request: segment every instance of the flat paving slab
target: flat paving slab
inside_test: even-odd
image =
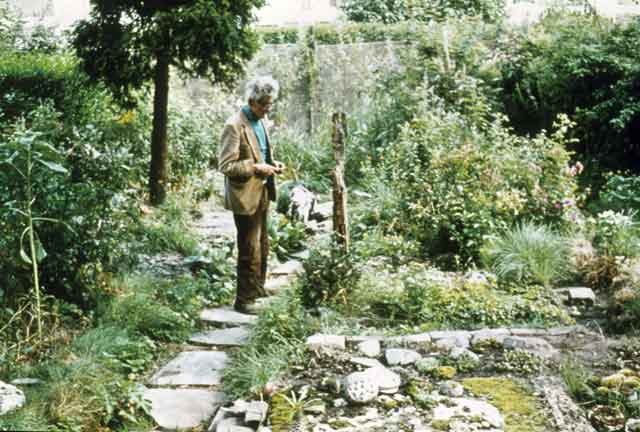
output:
[[[248,329],[245,327],[233,327],[224,329],[212,330],[197,333],[191,336],[188,342],[212,346],[240,346],[246,344],[249,333]]]
[[[191,385],[196,386],[203,385],[216,385],[220,384],[222,375],[222,369],[227,365],[228,357],[226,353],[217,351],[187,351],[181,353],[153,375],[149,383],[151,385]]]
[[[284,286],[291,284],[293,277],[289,275],[280,275],[267,279],[265,286],[265,290],[270,294],[275,294],[279,292]]]
[[[214,392],[198,389],[146,389],[143,397],[151,402],[151,415],[158,425],[164,430],[177,430],[192,429],[197,427],[212,417],[225,400],[224,394],[220,392]]]
[[[199,316],[201,320],[209,323],[222,324],[236,324],[234,325],[249,324],[255,322],[257,318],[256,316],[239,313],[229,307],[224,308],[204,309]]]
[[[303,270],[303,265],[301,261],[295,260],[291,260],[284,263],[278,265],[271,270],[270,273],[271,276],[288,275],[295,275],[301,273]]]

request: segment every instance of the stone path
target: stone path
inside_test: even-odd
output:
[[[218,410],[226,401],[225,396],[220,390],[222,373],[228,361],[228,352],[246,343],[250,327],[257,317],[238,313],[228,306],[212,309],[204,309],[200,315],[200,320],[208,329],[193,334],[185,348],[166,364],[154,373],[146,384],[144,396],[151,404],[151,415],[161,430],[179,430],[202,429],[214,416]],[[221,210],[209,201],[202,208],[203,216],[192,224],[192,228],[215,244],[233,239],[235,235],[235,227],[231,212]],[[301,260],[293,260],[273,267],[270,271],[267,289],[272,294],[291,282],[302,269]]]

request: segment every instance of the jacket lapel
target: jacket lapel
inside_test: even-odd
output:
[[[244,112],[240,111],[240,118],[242,125],[243,132],[248,142],[252,152],[255,160],[261,163],[263,163],[260,150],[259,149],[257,138],[254,131],[249,122]]]

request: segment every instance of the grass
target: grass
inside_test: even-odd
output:
[[[497,408],[502,414],[505,420],[505,432],[543,432],[549,429],[544,416],[540,416],[542,409],[537,399],[523,387],[511,379],[498,377],[499,378],[469,378],[461,381],[462,385],[468,390],[478,396],[484,396],[489,398],[489,402]]]
[[[249,343],[234,354],[230,363],[225,370],[223,379],[224,391],[232,399],[258,395],[262,393],[265,385],[269,382],[276,381],[286,373],[292,363],[302,363],[304,356],[304,344],[307,337],[314,333],[319,329],[317,320],[310,316],[302,307],[292,288],[284,290],[270,302],[268,306],[260,312],[257,322],[251,330]]]
[[[524,223],[500,236],[495,237],[489,241],[482,251],[483,261],[496,273],[499,278],[510,281],[539,283],[548,287],[552,283],[564,279],[568,272],[568,246],[566,240],[546,226]]]

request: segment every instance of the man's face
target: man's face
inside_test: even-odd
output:
[[[272,98],[268,96],[266,96],[257,101],[250,100],[249,105],[254,114],[260,119],[264,118],[271,110],[273,105]]]

